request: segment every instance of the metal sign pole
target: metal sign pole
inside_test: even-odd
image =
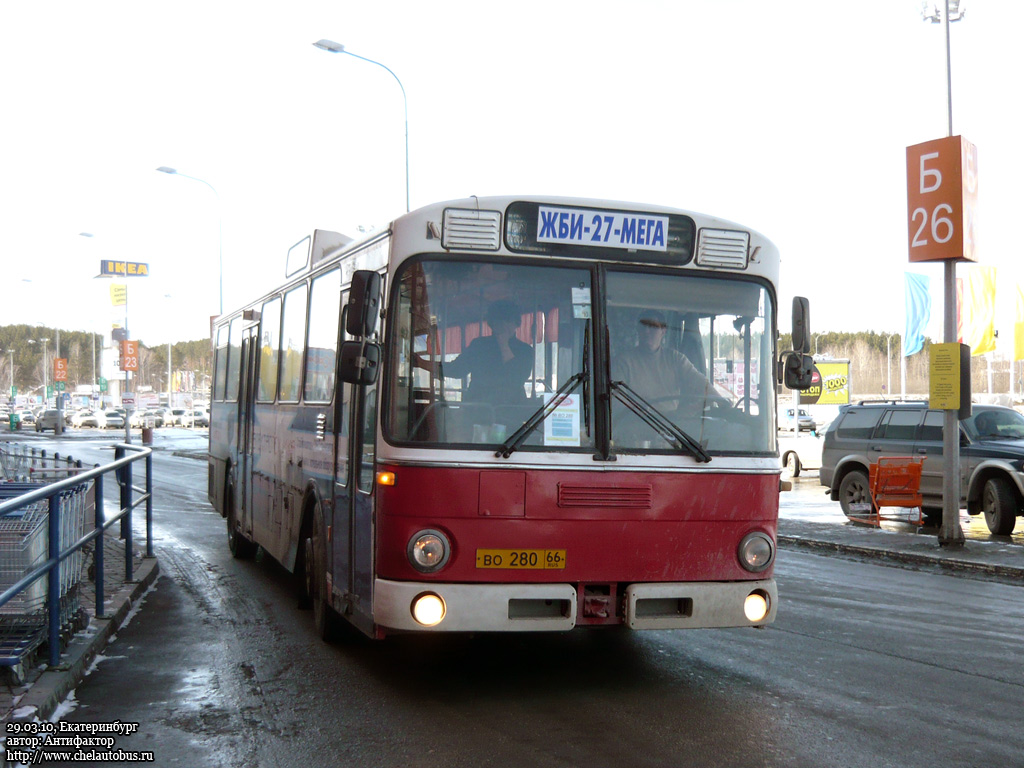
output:
[[[940,546],[963,546],[965,539],[959,520],[961,491],[959,420],[957,409],[946,409],[944,413],[943,446],[943,507],[942,522],[938,538]],[[944,342],[953,343],[958,342],[956,329],[957,301],[955,279],[955,260],[949,260],[944,263]]]

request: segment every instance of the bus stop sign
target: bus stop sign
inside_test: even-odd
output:
[[[977,261],[974,228],[978,186],[977,167],[977,148],[961,136],[953,136],[908,147],[906,152],[909,231],[909,262],[960,260]]]

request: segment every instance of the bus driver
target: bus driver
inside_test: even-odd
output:
[[[621,381],[660,411],[667,413],[676,412],[677,419],[694,419],[700,417],[706,405],[714,404],[730,407],[729,401],[718,393],[710,381],[681,353],[663,343],[668,329],[664,314],[656,310],[642,310],[638,319],[638,337],[636,346],[619,355],[615,361],[616,372],[613,378]]]

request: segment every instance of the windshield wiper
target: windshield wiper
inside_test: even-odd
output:
[[[688,451],[700,462],[709,463],[712,458],[702,445],[622,381],[612,381],[610,383],[614,396],[670,444],[680,449]]]
[[[496,457],[507,458],[524,443],[530,433],[538,426],[556,409],[560,406],[564,399],[583,382],[583,411],[587,436],[590,437],[589,389],[590,369],[589,360],[590,324],[588,320],[584,335],[583,357],[582,370],[569,378],[553,395],[550,399],[539,408],[506,440],[495,454]]]
[[[496,451],[495,456],[499,457],[508,458],[513,452],[519,448],[533,430],[547,418],[562,402],[584,379],[584,373],[580,372],[573,375],[556,391],[549,401],[545,403],[539,408],[503,443],[500,449]]]

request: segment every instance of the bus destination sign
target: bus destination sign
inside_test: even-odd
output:
[[[540,205],[538,209],[537,242],[586,245],[600,247],[650,251],[666,251],[670,217],[629,212],[555,207]]]

